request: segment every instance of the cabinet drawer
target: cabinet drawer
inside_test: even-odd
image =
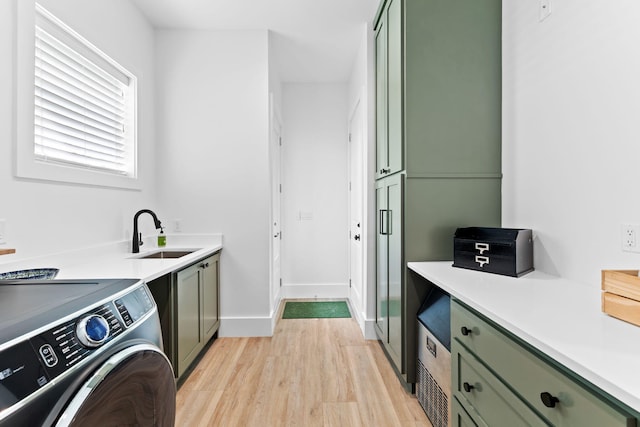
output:
[[[452,400],[452,427],[489,427],[484,421],[479,418],[474,420],[466,411],[455,397]]]
[[[468,352],[459,344],[455,342],[452,345],[453,377],[455,382],[453,386],[456,397],[465,408],[469,409],[469,413],[477,412],[480,418],[490,426],[546,426],[547,424],[537,415],[515,394],[476,359],[473,355]],[[472,418],[477,420],[477,416]]]
[[[580,384],[567,376],[557,367],[539,357],[526,348],[455,301],[452,301],[452,335],[457,345],[461,345],[473,353],[498,377],[543,417],[555,426],[636,426],[636,420],[622,408],[607,400],[603,393],[591,389],[586,385]]]

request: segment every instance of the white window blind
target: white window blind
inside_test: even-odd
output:
[[[67,28],[61,27],[55,18],[40,8],[35,30],[35,82],[34,153],[36,160],[49,163],[55,163],[127,176],[135,176],[135,78],[116,64],[112,64],[110,59]]]

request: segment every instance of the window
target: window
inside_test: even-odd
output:
[[[30,85],[24,76],[23,91],[18,88],[18,101],[31,105],[30,118],[18,122],[17,175],[23,177],[129,188],[136,188],[136,77],[39,5],[36,4],[29,42],[31,57],[23,55],[28,59],[21,64],[31,64]],[[18,114],[27,113],[28,107],[18,108]],[[25,49],[24,44],[18,44],[19,51]],[[22,79],[20,71],[17,78]]]

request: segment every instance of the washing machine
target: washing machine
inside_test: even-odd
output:
[[[162,349],[162,338],[156,305],[147,286],[141,281],[133,279],[107,279],[98,280],[0,281],[0,426],[168,426],[175,425],[176,387],[172,368]]]

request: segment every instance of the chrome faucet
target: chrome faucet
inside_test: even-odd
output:
[[[139,247],[143,244],[142,237],[141,233],[138,233],[138,218],[141,214],[146,213],[150,214],[154,221],[156,230],[162,228],[161,222],[153,211],[145,209],[138,211],[134,216],[133,223],[133,232],[132,249],[132,253],[139,253]]]

